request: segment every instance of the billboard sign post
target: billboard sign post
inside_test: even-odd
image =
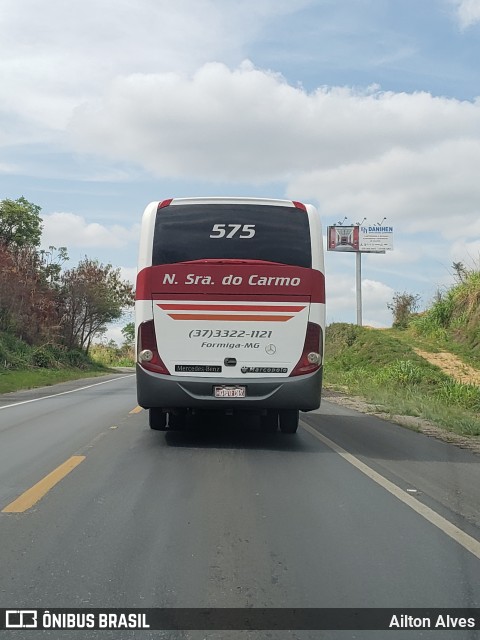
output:
[[[350,225],[345,225],[341,224],[329,226],[327,230],[327,250],[338,252],[352,252],[356,254],[356,309],[357,325],[362,326],[362,303],[361,280],[361,257],[362,253],[378,253],[383,254],[388,250],[393,250],[393,227],[384,224],[385,218],[382,222],[375,225],[366,225],[364,220],[362,224]]]

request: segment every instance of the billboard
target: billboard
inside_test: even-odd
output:
[[[348,226],[338,225],[338,226],[328,226],[327,245],[327,249],[331,251],[354,252],[385,253],[385,251],[393,249],[393,226],[357,226]]]
[[[361,226],[359,232],[359,239],[360,251],[367,252],[376,252],[383,253],[388,250],[393,250],[393,226],[383,226],[375,225],[373,226]]]
[[[359,226],[330,226],[328,229],[328,237],[327,248],[332,251],[353,252],[357,252],[360,250],[359,243]]]

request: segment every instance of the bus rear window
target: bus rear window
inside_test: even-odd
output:
[[[284,206],[239,204],[187,204],[167,206],[157,211],[155,225],[152,260],[152,266],[205,259],[242,259],[262,260],[308,268],[312,267],[309,224],[307,212],[301,209]]]

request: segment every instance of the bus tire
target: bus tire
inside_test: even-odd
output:
[[[299,420],[299,410],[281,410],[279,413],[279,423],[281,432],[287,434],[293,434],[297,432]]]
[[[274,410],[268,410],[266,414],[261,416],[261,424],[262,430],[268,433],[276,433],[278,429],[279,419],[279,415],[278,411]]]
[[[149,409],[149,424],[150,428],[154,430],[165,431],[166,429],[166,413],[163,412],[161,408],[154,407]]]

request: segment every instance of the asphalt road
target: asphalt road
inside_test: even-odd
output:
[[[0,396],[0,607],[242,607],[356,607],[480,607],[480,456],[324,400],[320,411],[303,415],[297,435],[263,434],[253,418],[203,423],[186,432],[163,433],[149,430],[146,411],[136,411],[135,376],[125,374]],[[42,638],[384,638],[385,632],[114,632],[20,632],[5,632],[0,638]],[[432,637],[478,638],[478,631],[447,632],[393,631],[387,637],[417,638]],[[27,508],[16,500],[27,492],[34,504]],[[36,484],[48,477],[53,485],[48,491]],[[62,477],[65,462],[75,467]]]

